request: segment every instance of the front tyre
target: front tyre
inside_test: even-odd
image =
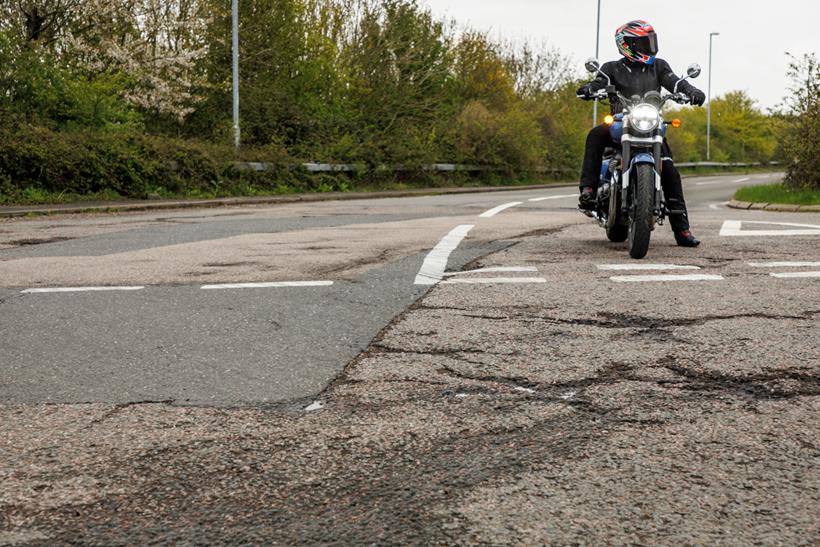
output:
[[[636,169],[636,181],[632,189],[632,203],[630,209],[628,245],[629,254],[634,259],[643,259],[648,252],[654,220],[655,174],[653,166],[649,164],[637,164]]]

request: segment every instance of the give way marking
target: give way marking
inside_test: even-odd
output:
[[[820,236],[820,225],[785,223],[766,222],[760,221],[742,221],[726,220],[723,225],[720,232],[720,236],[726,237],[737,236],[766,236],[770,237],[785,236],[802,236],[811,235]],[[744,230],[742,226],[746,224],[787,227],[787,229],[767,230]]]

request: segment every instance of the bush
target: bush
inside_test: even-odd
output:
[[[231,147],[132,133],[93,130],[57,131],[26,124],[0,127],[0,191],[8,196],[29,192],[28,201],[33,201],[37,193],[84,195],[111,192],[124,197],[141,198],[154,191],[166,195],[230,195],[253,186],[262,191],[304,186],[298,177],[289,176],[284,168],[258,175],[239,171],[232,166],[236,157]],[[269,146],[244,152],[256,160],[282,165],[289,160],[278,147]]]
[[[787,173],[785,182],[795,188],[820,189],[820,126],[817,122],[820,118],[820,62],[813,53],[791,63],[789,74],[795,86],[791,90],[792,94],[787,100],[788,111],[783,115],[782,152]]]

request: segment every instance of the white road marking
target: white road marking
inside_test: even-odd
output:
[[[759,268],[781,268],[804,267],[820,267],[820,262],[770,262],[766,263],[749,263],[749,266]]]
[[[311,412],[319,410],[323,408],[324,406],[322,402],[318,401],[316,401],[310,405],[306,407],[305,407],[304,411],[309,412]]]
[[[553,196],[529,199],[528,202],[540,202],[550,200],[563,199],[575,197],[579,194],[567,194],[565,195]]]
[[[83,292],[96,292],[119,291],[136,291],[144,289],[144,286],[123,286],[119,287],[113,286],[102,286],[98,287],[70,287],[48,288],[33,288],[20,291],[24,294],[47,293],[60,293]]]
[[[419,272],[416,277],[415,282],[416,285],[434,285],[443,279],[449,257],[475,225],[462,225],[455,228],[442,239],[430,252],[425,259]]]
[[[734,221],[730,220],[724,222],[720,232],[720,236],[770,236],[793,236],[820,235],[820,225],[785,223],[766,222],[758,221]],[[796,230],[794,229],[768,230],[742,230],[742,224],[749,224],[779,226],[784,226],[794,228],[804,228]]]
[[[510,203],[504,204],[489,210],[481,214],[479,218],[491,218],[503,211],[510,208],[523,204],[523,202],[514,202]]]
[[[770,273],[771,276],[777,278],[789,279],[808,278],[820,278],[820,271],[806,271],[802,272],[798,272],[776,273]]]
[[[576,395],[576,392],[574,391],[570,391],[560,396],[560,398],[564,400],[568,400],[572,398]]]
[[[730,202],[721,202],[719,203],[714,203],[709,205],[709,208],[713,210],[721,210]]]
[[[205,285],[200,288],[204,290],[216,290],[239,289],[268,288],[281,288],[304,287],[324,287],[333,285],[333,281],[294,281],[290,282],[277,282],[255,283],[239,283],[223,284]]]
[[[516,283],[524,284],[529,283],[542,284],[547,282],[547,280],[543,278],[530,278],[526,277],[514,278],[457,278],[442,282],[442,284],[518,284]]]
[[[489,267],[480,269],[458,272],[447,272],[442,275],[447,276],[455,276],[479,273],[502,273],[500,272],[509,273],[515,273],[536,272],[539,270],[535,267]]]
[[[714,185],[718,184],[725,183],[725,180],[718,180],[716,181],[711,181],[698,183],[695,185],[699,186]],[[752,179],[748,177],[745,178],[743,178],[731,181],[733,184],[746,182]]]
[[[519,386],[516,386],[514,390],[529,394],[534,394],[537,392],[536,391],[532,389]]]
[[[721,281],[725,279],[719,275],[697,274],[682,274],[680,275],[656,275],[618,276],[609,278],[613,281],[624,283],[651,282],[674,282],[678,281],[682,282],[699,281]]]
[[[697,266],[690,265],[658,264],[635,263],[633,264],[614,264],[598,265],[597,268],[603,271],[646,271],[680,270],[700,270],[701,268]]]
[[[469,397],[469,394],[463,393],[459,393],[454,396],[457,398],[465,398]]]

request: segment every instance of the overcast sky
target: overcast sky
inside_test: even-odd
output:
[[[706,91],[707,79],[709,32],[720,32],[722,36],[714,37],[714,49],[712,90],[714,95],[743,88],[764,107],[773,107],[781,101],[788,83],[786,51],[798,55],[811,52],[820,53],[820,0],[690,0],[675,2],[664,0],[633,0],[622,2],[602,0],[600,57],[602,62],[619,57],[614,41],[614,30],[631,19],[645,19],[654,26],[659,36],[660,57],[665,58],[679,74],[691,63],[698,62],[703,68],[703,74],[694,84]],[[469,26],[509,38],[526,38],[549,43],[575,58],[580,71],[586,58],[594,55],[597,0],[419,0],[428,5],[436,15],[455,19],[462,26]]]

